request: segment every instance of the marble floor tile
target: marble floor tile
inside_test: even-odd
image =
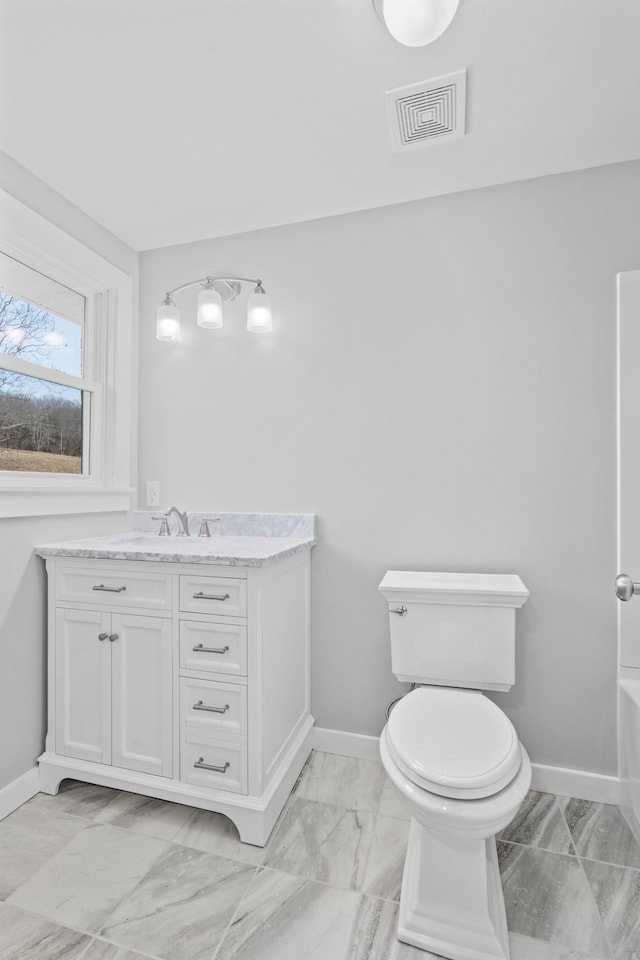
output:
[[[79,960],[90,941],[88,936],[63,927],[15,907],[5,904],[0,906],[0,957],[4,960]]]
[[[397,938],[398,903],[380,899],[364,895],[361,900],[353,928],[348,960],[440,960],[436,955],[401,942]]]
[[[57,851],[63,847],[80,831],[86,826],[85,822],[68,816],[55,810],[43,810],[26,803],[0,822],[0,900],[4,900],[44,865]]]
[[[498,835],[498,839],[537,847],[559,853],[575,855],[575,850],[567,824],[554,795],[534,791],[530,791],[512,822]]]
[[[568,948],[558,944],[534,939],[530,937],[514,934],[509,934],[510,960],[600,960],[590,955]]]
[[[408,820],[410,819],[410,814],[407,806],[403,801],[397,790],[392,784],[388,777],[385,777],[384,785],[382,790],[378,812],[383,815]]]
[[[58,922],[88,933],[97,933],[105,920],[122,898],[129,894],[166,847],[166,843],[155,838],[142,836],[113,827],[91,823],[79,832],[34,875],[17,889],[7,901]]]
[[[559,944],[574,950],[604,958],[608,957],[608,948],[600,918],[590,889],[577,858],[521,845],[498,842],[498,853],[509,931],[515,933]]]
[[[612,951],[614,960],[638,960],[640,956],[640,871],[594,861],[584,860],[583,867],[594,894],[596,901]]]
[[[380,762],[353,758],[314,751],[303,769],[295,789],[295,795],[304,799],[331,803],[356,810],[377,812],[382,789],[386,776]]]
[[[252,864],[256,866],[262,862],[265,852],[264,848],[241,842],[237,829],[231,820],[221,814],[199,809],[191,809],[187,821],[182,824],[173,838],[174,843],[179,844],[206,852]]]
[[[100,934],[107,940],[169,960],[210,960],[236,908],[255,873],[253,866],[172,844],[154,864],[130,895],[125,898],[105,922]]]
[[[364,811],[357,811],[327,803],[305,800],[295,796],[267,847],[263,864],[284,872],[352,889],[359,889],[362,883],[367,856],[373,835],[374,815]]]
[[[388,900],[399,900],[406,852],[410,821],[396,819],[379,815],[376,819],[373,838],[368,858],[363,885],[363,891]]]
[[[214,960],[352,960],[348,952],[351,932],[359,898],[357,894],[283,874],[277,871],[260,868],[240,904],[216,955]]]
[[[95,822],[106,823],[136,832],[166,840],[172,840],[191,815],[192,808],[182,805],[131,793],[119,792],[108,805],[95,814]]]
[[[26,804],[41,808],[56,809],[70,815],[89,819],[93,819],[98,812],[107,805],[118,795],[120,791],[110,788],[92,784],[69,780],[64,780],[60,785],[58,793],[54,795],[39,793]]]
[[[617,806],[575,799],[558,798],[579,856],[610,863],[640,869],[640,846],[636,841],[626,821]]]

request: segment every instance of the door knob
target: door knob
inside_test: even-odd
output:
[[[627,574],[620,574],[616,577],[615,584],[616,596],[622,601],[627,601],[631,599],[633,595],[637,593],[640,594],[640,583],[634,582]]]

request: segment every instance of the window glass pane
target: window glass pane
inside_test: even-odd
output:
[[[0,470],[76,474],[82,473],[83,416],[83,395],[82,391],[0,369]]]
[[[8,354],[56,370],[82,377],[82,343],[86,302],[83,296],[0,252],[0,354]]]

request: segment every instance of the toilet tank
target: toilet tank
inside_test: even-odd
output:
[[[515,611],[526,602],[529,592],[520,578],[512,574],[482,574],[388,571],[378,587],[388,603],[393,673],[401,680],[418,683],[503,691],[510,689],[515,679]]]

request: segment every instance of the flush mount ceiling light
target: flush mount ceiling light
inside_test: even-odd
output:
[[[247,303],[247,329],[251,332],[270,332],[272,328],[271,305],[260,279],[254,279],[239,277],[208,277],[188,282],[167,291],[157,313],[156,335],[158,340],[169,342],[177,342],[181,340],[181,324],[180,313],[173,300],[174,294],[187,288],[200,285],[201,289],[198,298],[196,319],[198,326],[207,329],[214,329],[223,327],[222,304],[235,300],[241,291],[243,284],[251,284],[256,286]]]
[[[376,12],[394,38],[403,45],[414,47],[427,45],[442,35],[451,23],[463,0],[373,0]]]

